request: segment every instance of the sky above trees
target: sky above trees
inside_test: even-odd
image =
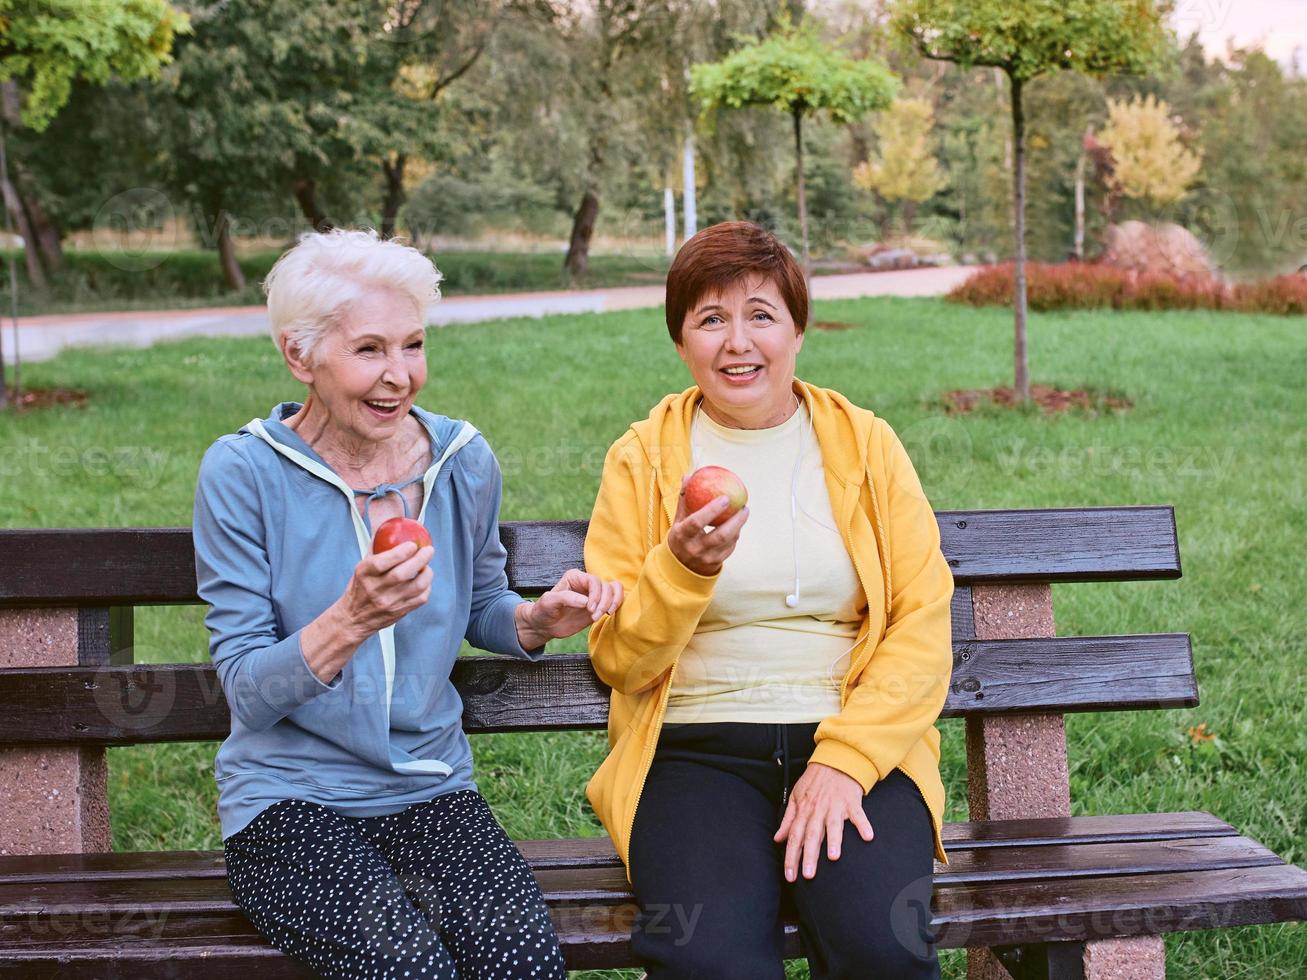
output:
[[[1296,64],[1300,72],[1307,74],[1307,5],[1301,0],[1177,0],[1172,22],[1182,39],[1196,31],[1205,49],[1211,56],[1223,56],[1231,38],[1237,46],[1259,47],[1286,67]]]

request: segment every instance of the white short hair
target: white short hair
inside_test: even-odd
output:
[[[424,320],[427,308],[440,298],[439,285],[442,275],[429,258],[418,250],[399,241],[381,239],[374,230],[335,230],[324,233],[309,233],[278,259],[262,284],[267,297],[273,340],[281,347],[282,337],[287,338],[303,360],[312,365],[322,338],[339,323],[346,307],[364,294],[377,289],[394,290],[410,298]]]

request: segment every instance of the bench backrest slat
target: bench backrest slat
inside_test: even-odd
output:
[[[1184,633],[1105,637],[1068,637],[1028,640],[967,640],[954,645],[954,675],[942,717],[1033,711],[1083,711],[1193,706],[1197,701],[1189,639]],[[222,739],[229,732],[229,711],[213,666],[205,664],[82,668],[42,668],[0,671],[0,742],[77,742],[120,745],[147,742]],[[457,661],[453,677],[464,702],[464,727],[471,733],[602,728],[607,722],[608,694],[583,655],[559,655],[533,663],[503,657],[469,656]],[[882,697],[901,700],[924,696],[923,679],[906,678],[881,692]]]
[[[1166,506],[1069,509],[937,511],[943,550],[958,584],[977,582],[1046,582],[1136,580],[1180,577],[1173,508]],[[193,542],[188,528],[154,529],[41,529],[0,531],[0,607],[106,606],[197,603]],[[510,586],[532,596],[551,587],[565,569],[581,565],[586,522],[505,522],[500,533],[507,549]]]

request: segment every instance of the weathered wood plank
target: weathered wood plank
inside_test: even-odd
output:
[[[1090,711],[1187,706],[1198,703],[1189,639],[1185,633],[1105,637],[1065,637],[1024,640],[969,640],[955,645],[953,677],[943,716],[1022,711]],[[0,743],[70,743],[118,745],[225,738],[229,731],[230,712],[214,668],[208,664],[182,664],[0,670]],[[464,702],[463,728],[472,733],[603,728],[607,722],[608,692],[583,655],[558,655],[534,663],[496,656],[460,658],[452,676]],[[923,680],[906,678],[882,691],[885,698],[916,697]]]
[[[1208,813],[1192,812],[1091,816],[1044,819],[945,823],[941,836],[949,854],[1012,847],[1067,846],[1136,842],[1161,842],[1201,838],[1239,837],[1233,827]],[[0,856],[0,885],[33,882],[88,881],[106,879],[220,878],[227,874],[222,850],[189,850],[158,852],[117,852]],[[515,843],[533,869],[619,867],[619,862],[609,837],[522,840]]]
[[[1181,575],[1173,510],[1170,506],[937,512],[943,551],[959,584],[977,581],[1088,581],[1171,578]],[[0,606],[114,606],[197,602],[192,538],[189,528],[37,529],[0,530],[0,554],[5,554],[5,568],[0,580]],[[581,565],[585,521],[505,522],[499,531],[509,553],[507,568],[511,586],[527,595],[550,588],[567,568]]]
[[[1024,846],[976,850],[958,849],[950,853],[950,865],[936,870],[936,889],[987,883],[1047,883],[1070,878],[1129,876],[1282,865],[1283,861],[1262,845],[1245,837],[1185,838],[1171,841]],[[601,868],[542,868],[535,871],[546,899],[552,903],[622,902],[635,900],[623,868],[616,866]]]
[[[933,901],[934,925],[941,947],[1083,940],[1307,919],[1307,871],[1283,864],[1228,869],[959,884],[937,883]],[[14,970],[18,962],[34,968],[61,956],[66,962],[86,939],[95,956],[133,959],[142,967],[131,976],[164,976],[147,970],[163,967],[167,948],[192,949],[204,943],[242,955],[245,943],[257,943],[253,928],[235,908],[224,881],[210,879],[186,881],[95,882],[51,887],[0,886],[0,969]],[[571,968],[631,965],[627,944],[633,907],[614,893],[596,901],[552,901],[551,907]]]

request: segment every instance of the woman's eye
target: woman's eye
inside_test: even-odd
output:
[[[422,341],[418,341],[409,345],[409,349],[418,350],[422,349],[424,345]]]
[[[703,328],[711,328],[722,325],[724,321],[719,317],[715,315],[711,315],[703,320],[700,325]]]
[[[377,348],[373,345],[369,344],[370,345],[365,345],[358,348],[358,351],[362,353],[374,352]]]
[[[761,317],[766,320],[770,321],[773,319],[770,314],[765,311],[757,311],[755,314],[755,318]]]

